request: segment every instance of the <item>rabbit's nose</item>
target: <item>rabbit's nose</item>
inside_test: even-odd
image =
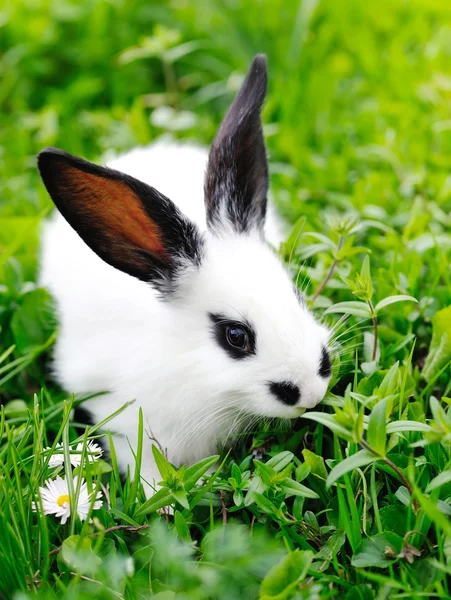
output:
[[[298,386],[292,383],[288,382],[271,382],[268,384],[272,394],[274,394],[278,400],[287,405],[292,406],[296,405],[299,400],[301,395],[300,390]]]

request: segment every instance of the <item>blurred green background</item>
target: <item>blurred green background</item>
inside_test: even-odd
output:
[[[264,116],[276,187],[285,187],[295,214],[301,187],[311,196],[333,191],[349,195],[352,206],[360,210],[369,197],[391,195],[390,206],[396,208],[394,177],[401,179],[403,194],[413,187],[428,189],[435,195],[446,192],[451,144],[451,75],[451,4],[445,0],[383,0],[375,2],[324,0],[213,1],[91,0],[76,3],[65,0],[6,0],[0,7],[0,197],[2,217],[39,214],[47,202],[35,170],[35,154],[46,145],[55,145],[90,159],[149,142],[166,130],[209,143],[255,52],[266,52],[269,62],[270,90]],[[8,242],[2,226],[2,243]]]

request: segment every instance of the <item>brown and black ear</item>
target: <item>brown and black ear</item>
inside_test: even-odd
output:
[[[38,167],[45,186],[58,209],[73,228],[91,249],[110,265],[142,280],[150,282],[163,288],[177,277],[180,268],[188,262],[199,264],[202,252],[201,237],[196,226],[183,216],[173,202],[153,188],[125,174],[103,167],[98,166],[57,149],[49,148],[39,154]]]

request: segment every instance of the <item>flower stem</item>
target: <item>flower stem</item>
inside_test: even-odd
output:
[[[368,300],[367,302],[371,312],[372,321],[373,325],[374,337],[373,350],[372,357],[372,361],[376,361],[377,356],[378,334],[378,327],[377,314],[371,301],[372,300]]]
[[[63,449],[65,468],[65,479],[68,491],[69,498],[70,518],[70,535],[74,535],[75,529],[75,519],[77,512],[77,504],[78,500],[77,495],[78,490],[74,490],[74,482],[70,458],[69,433],[69,418],[68,416],[62,434]],[[73,398],[68,402],[64,401],[64,408],[65,414],[70,415],[73,403]]]

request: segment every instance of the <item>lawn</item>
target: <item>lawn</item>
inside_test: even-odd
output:
[[[0,598],[135,599],[321,599],[450,598],[451,588],[451,77],[451,6],[447,0],[382,0],[373,3],[356,0],[209,0],[87,0],[6,0],[0,12]],[[111,462],[89,453],[88,441],[107,435],[108,425],[85,427],[70,420],[74,407],[84,400],[58,388],[51,376],[51,352],[57,331],[50,294],[36,286],[40,226],[52,206],[35,168],[36,154],[48,144],[101,163],[113,153],[148,143],[164,133],[209,144],[255,53],[266,52],[269,66],[269,92],[264,112],[273,197],[294,230],[279,250],[316,315],[334,329],[333,379],[325,402],[294,423],[263,422],[220,457],[221,468],[195,483],[217,460],[214,456],[187,470],[172,467],[155,448],[165,486],[148,502],[138,484],[141,455],[125,480],[118,473],[113,446]],[[38,487],[65,473],[72,500],[85,498],[86,521],[72,515],[64,525],[58,517],[34,511]],[[102,491],[102,507],[94,510],[93,487]],[[62,442],[65,454],[55,461],[55,447]],[[172,504],[171,515],[160,509]],[[82,490],[80,475],[88,482]]]

